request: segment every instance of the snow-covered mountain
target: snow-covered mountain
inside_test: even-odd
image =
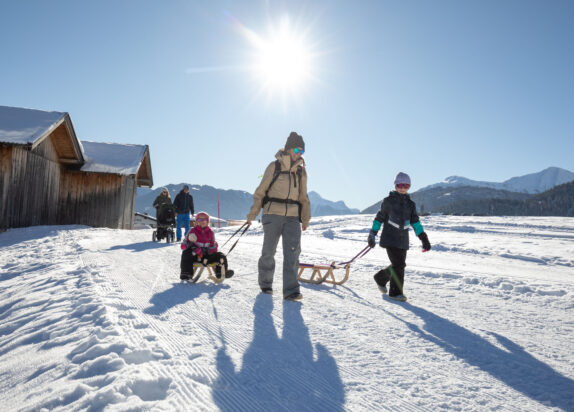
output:
[[[310,200],[311,206],[311,216],[323,216],[344,215],[355,214],[359,213],[359,209],[352,209],[346,206],[345,201],[339,201],[335,202],[327,200],[321,197],[318,193],[314,191],[310,191],[308,194]]]
[[[410,194],[411,198],[416,202],[419,212],[443,213],[454,214],[523,215],[527,213],[533,213],[537,216],[571,216],[570,207],[561,203],[567,203],[570,195],[560,195],[560,200],[555,199],[556,193],[550,193],[553,189],[574,182],[574,173],[559,168],[551,167],[540,172],[512,178],[501,183],[478,181],[458,176],[447,177],[445,181],[424,187]],[[525,203],[536,196],[547,196],[540,200],[541,207],[535,208]],[[381,200],[365,209],[360,213],[369,214],[376,213],[380,206]]]
[[[187,184],[190,188],[190,193],[194,199],[195,211],[205,211],[212,216],[218,216],[218,194],[219,196],[219,213],[222,219],[244,219],[252,205],[252,194],[245,191],[219,189],[206,185],[197,185]],[[311,215],[316,216],[339,215],[359,213],[359,209],[351,209],[347,207],[343,201],[333,202],[323,198],[317,193],[312,191],[308,193],[311,203]],[[136,212],[145,213],[155,217],[155,210],[152,205],[154,200],[162,192],[160,187],[154,189],[144,188],[138,188],[136,200]],[[173,201],[175,197],[183,187],[184,183],[178,184],[170,184],[166,186]]]
[[[460,187],[464,186],[492,188],[498,190],[504,190],[512,192],[535,194],[543,192],[563,183],[567,183],[574,180],[574,173],[564,169],[555,167],[550,167],[539,172],[511,178],[501,183],[493,182],[478,181],[459,176],[453,176],[447,177],[444,181],[421,188],[421,191],[438,187]]]
[[[284,301],[281,292],[282,252],[279,242],[273,295],[261,294],[257,281],[257,266],[263,239],[262,225],[254,223],[228,257],[235,276],[218,285],[203,277],[195,284],[179,282],[180,246],[151,242],[151,230],[117,230],[79,226],[44,226],[12,229],[0,234],[0,399],[1,411],[312,411],[567,411],[574,411],[574,256],[572,248],[573,218],[523,218],[428,216],[422,222],[434,248],[422,254],[419,240],[412,235],[404,283],[408,302],[396,303],[378,292],[372,274],[389,263],[385,251],[378,247],[351,264],[349,280],[342,286],[301,283],[302,303]],[[314,218],[302,238],[301,262],[323,263],[347,261],[364,247],[373,216]],[[222,244],[237,228],[214,229],[218,240]],[[341,280],[340,268],[334,274]]]
[[[169,184],[165,186],[168,190],[173,201],[185,184],[189,186],[191,194],[194,200],[195,212],[204,211],[212,216],[219,216],[224,219],[245,219],[246,216],[252,204],[252,194],[245,191],[220,189],[207,185],[197,185],[186,183]],[[146,213],[155,217],[155,210],[152,205],[154,200],[161,192],[161,187],[153,189],[138,188],[136,200],[136,211],[142,213]],[[218,196],[219,198],[219,212],[218,209]]]

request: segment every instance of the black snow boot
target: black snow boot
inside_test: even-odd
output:
[[[381,270],[374,275],[374,279],[379,289],[382,293],[387,293],[387,289],[386,285],[389,281],[391,278],[392,274],[391,270],[391,266]]]

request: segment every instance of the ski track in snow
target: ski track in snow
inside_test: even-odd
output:
[[[560,410],[574,411],[574,346],[570,343],[574,330],[574,219],[562,218],[429,216],[421,219],[434,249],[424,254],[412,232],[405,286],[409,302],[397,304],[378,292],[371,275],[389,263],[384,250],[378,247],[353,264],[350,279],[342,286],[302,284],[303,303],[284,302],[281,293],[281,245],[277,250],[275,295],[259,294],[256,269],[262,241],[262,230],[257,224],[245,234],[229,258],[236,275],[217,286],[203,276],[198,284],[183,283],[178,280],[180,251],[178,245],[151,242],[151,230],[125,231],[74,226],[22,228],[0,233],[0,404],[8,411],[76,410],[318,411],[523,410],[535,411]],[[363,249],[373,216],[317,217],[303,236],[301,262],[310,263],[344,262]],[[237,228],[215,230],[220,245]]]

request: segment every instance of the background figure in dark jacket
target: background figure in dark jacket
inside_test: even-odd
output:
[[[171,205],[172,203],[170,195],[168,189],[164,186],[161,193],[156,198],[153,203],[153,206],[156,210],[156,218],[159,218],[159,212],[161,207],[166,204]]]
[[[185,228],[184,234],[188,232],[190,227],[190,214],[193,215],[194,211],[193,197],[189,193],[189,188],[186,184],[181,191],[177,194],[173,203],[176,211],[177,223],[176,235],[177,241],[181,241],[182,235],[181,230],[182,224]]]
[[[416,210],[416,206],[407,193],[410,187],[410,178],[406,173],[400,172],[395,179],[395,191],[390,192],[389,196],[384,199],[380,209],[373,221],[372,228],[369,234],[368,241],[369,246],[374,247],[376,243],[376,236],[382,224],[383,228],[380,240],[380,246],[386,248],[391,265],[375,274],[374,279],[382,293],[387,293],[386,284],[390,280],[389,298],[402,301],[408,300],[403,294],[404,278],[404,270],[406,266],[406,255],[409,248],[409,226],[412,226],[423,245],[423,251],[429,251],[431,247],[428,237],[421,224]]]

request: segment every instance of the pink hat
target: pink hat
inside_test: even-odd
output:
[[[201,219],[205,219],[209,224],[210,219],[209,215],[205,212],[198,212],[195,217],[195,220],[198,221]]]

